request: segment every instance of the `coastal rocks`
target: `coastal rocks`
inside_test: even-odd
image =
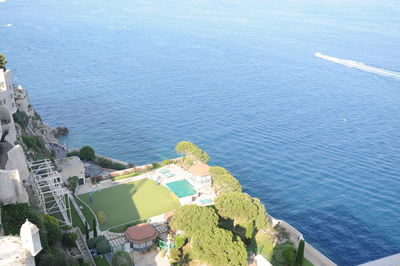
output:
[[[59,138],[57,137],[68,135],[69,131],[67,127],[58,127],[52,130],[52,134],[53,134],[55,138]]]

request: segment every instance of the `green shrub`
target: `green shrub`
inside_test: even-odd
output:
[[[79,151],[72,151],[70,152],[69,153],[68,151],[67,156],[70,157],[74,156],[79,157]]]
[[[76,187],[78,186],[79,182],[79,178],[76,176],[71,176],[73,177],[69,177],[67,181],[70,188],[73,193],[75,193]]]
[[[97,217],[98,219],[100,224],[103,224],[105,222],[106,218],[104,211],[100,210],[99,212],[98,210]]]
[[[128,168],[124,165],[119,163],[115,163],[112,161],[108,159],[103,157],[99,157],[97,156],[95,160],[95,163],[99,165],[100,167],[110,169],[119,170],[123,170]]]
[[[38,213],[35,209],[31,207],[26,203],[21,203],[17,204],[11,204],[5,205],[1,207],[1,216],[3,228],[5,235],[18,235],[20,232],[20,227],[27,219],[38,227],[40,235],[41,244],[44,249],[48,248],[48,242],[47,238],[46,229],[44,225],[44,220],[43,216]]]
[[[286,244],[282,244],[275,247],[273,252],[272,263],[274,265],[293,265],[295,261],[296,255],[296,250],[292,244],[290,243],[284,243]]]
[[[304,240],[300,240],[297,252],[296,259],[296,264],[300,266],[303,264],[304,252],[304,248],[305,244]]]
[[[29,121],[29,116],[24,112],[22,112],[18,110],[17,111],[15,114],[13,114],[14,121],[20,125],[21,127],[25,129],[28,125]]]
[[[184,235],[178,235],[175,239],[175,247],[179,249],[183,247],[185,245],[187,237]]]
[[[163,166],[168,165],[173,163],[172,160],[168,159],[166,161],[165,159],[162,163]]]
[[[37,136],[26,135],[22,135],[22,140],[28,149],[38,152],[42,152],[45,148],[44,142]]]
[[[61,234],[60,225],[57,219],[52,216],[47,215],[43,215],[44,221],[44,225],[46,229],[47,233],[48,244],[51,246],[54,246],[61,238]]]
[[[122,251],[115,251],[117,252],[113,253],[112,260],[112,266],[132,266],[133,264],[132,258],[128,252],[124,251],[120,250]]]
[[[179,249],[175,247],[170,250],[169,257],[172,262],[178,262],[180,259],[182,254]]]
[[[61,240],[63,245],[68,248],[70,248],[76,246],[76,242],[77,237],[76,233],[71,233],[67,232],[69,233],[64,233]]]
[[[246,229],[246,238],[248,239],[252,239],[253,235],[254,228],[254,224],[253,221],[249,221],[247,224]]]
[[[91,249],[95,248],[99,254],[103,254],[108,253],[111,251],[111,248],[108,242],[104,236],[97,236],[99,237],[94,237],[89,239],[87,242],[88,247]]]
[[[95,153],[94,149],[89,146],[83,146],[79,151],[79,157],[84,160],[88,161],[90,160],[94,160],[95,158]]]
[[[152,162],[154,163],[151,163],[153,171],[154,170],[160,168],[162,165],[161,164],[157,162]]]

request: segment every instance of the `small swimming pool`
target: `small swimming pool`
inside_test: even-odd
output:
[[[166,183],[166,186],[172,191],[180,198],[186,197],[189,196],[194,195],[196,194],[196,190],[194,188],[187,180],[183,179],[184,180],[179,180],[174,182]]]

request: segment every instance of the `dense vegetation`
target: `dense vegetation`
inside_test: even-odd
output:
[[[9,204],[1,207],[1,213],[3,228],[5,235],[19,235],[21,226],[27,219],[38,227],[40,236],[41,244],[43,249],[35,258],[36,264],[40,266],[55,265],[66,265],[70,266],[79,265],[77,260],[68,257],[62,252],[57,249],[57,244],[61,239],[63,244],[65,242],[65,236],[61,234],[60,223],[53,217],[48,215],[40,214],[35,208],[30,206],[26,203],[22,203],[18,204]],[[70,240],[68,244],[72,244]]]
[[[0,53],[0,69],[6,70],[6,67],[7,61],[4,55]]]
[[[127,168],[127,166],[119,163],[113,162],[112,160],[99,156],[95,155],[95,151],[92,147],[88,146],[84,146],[78,151],[73,151],[68,153],[68,156],[76,156],[83,160],[88,161],[92,161],[98,165],[103,168],[117,170],[123,170]]]
[[[209,161],[209,156],[205,151],[201,149],[196,145],[190,142],[186,141],[182,141],[177,144],[175,148],[176,152],[186,156],[183,156],[183,164],[188,167],[195,163],[199,162],[206,163]]]
[[[215,206],[211,207],[203,207],[195,205],[186,205],[178,209],[171,220],[170,227],[174,232],[184,232],[183,241],[178,234],[175,239],[176,247],[171,250],[170,257],[173,263],[184,264],[193,259],[213,265],[247,265],[247,255],[249,251],[262,255],[274,265],[294,265],[296,258],[296,249],[289,239],[288,233],[281,227],[271,227],[265,207],[259,199],[250,197],[247,193],[242,193],[242,188],[239,182],[225,168],[214,166],[209,169],[212,180],[212,186],[216,193]],[[177,144],[176,151],[185,155],[183,161],[185,166],[198,162],[207,162],[209,158],[207,154],[192,143],[184,141]],[[300,253],[297,259],[301,260]]]
[[[132,266],[133,264],[132,258],[128,252],[124,251],[120,250],[122,251],[115,251],[117,252],[113,253],[112,260],[112,266]]]

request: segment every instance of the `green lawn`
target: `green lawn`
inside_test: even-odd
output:
[[[303,258],[302,266],[315,266],[305,258]]]
[[[93,202],[89,204],[89,193],[78,195],[82,200],[87,203],[96,215],[101,209],[105,214],[106,218],[104,223],[100,225],[101,230],[106,230],[111,227],[127,223],[142,218],[147,218],[158,215],[177,208],[180,206],[179,202],[175,195],[162,185],[158,185],[153,180],[145,179],[129,183],[123,184],[104,189],[94,193],[92,196]]]
[[[72,223],[73,227],[79,227],[83,235],[84,233],[85,235],[85,226],[78,214],[73,204],[70,204],[72,220]]]
[[[94,259],[96,266],[108,266],[110,265],[107,259],[103,256],[99,256]]]
[[[88,226],[89,230],[92,230],[92,227],[93,221],[95,218],[93,214],[90,210],[85,204],[80,201],[76,195],[73,195],[78,206],[82,206],[81,211],[86,219],[88,223]],[[73,206],[72,203],[71,206]],[[82,233],[84,233],[83,230]]]

